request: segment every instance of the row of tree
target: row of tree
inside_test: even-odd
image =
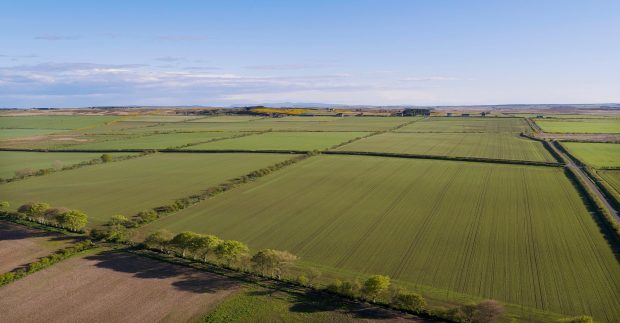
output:
[[[81,211],[62,207],[51,207],[49,204],[41,202],[29,202],[22,205],[18,208],[17,212],[12,215],[18,218],[58,227],[71,231],[77,232],[81,232],[88,222],[88,216]],[[0,209],[7,210],[10,206],[8,202],[0,202]]]

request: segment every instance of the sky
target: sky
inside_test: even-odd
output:
[[[456,105],[534,103],[620,103],[620,1],[527,0],[483,1],[467,0],[287,1],[234,0],[226,1],[56,1],[0,0],[0,107],[69,107],[123,105],[201,105],[222,106],[282,102],[313,102],[378,105]]]

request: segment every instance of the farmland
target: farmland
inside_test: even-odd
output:
[[[0,129],[0,140],[6,139],[10,139],[27,137],[45,135],[64,131],[65,130],[43,129]]]
[[[585,163],[595,168],[608,167],[620,167],[620,144],[598,143],[588,143],[566,142],[562,144],[573,155]]]
[[[498,299],[540,309],[574,314],[588,312],[608,321],[620,314],[613,305],[618,298],[620,267],[597,225],[581,203],[577,194],[560,169],[536,167],[472,164],[444,161],[386,159],[371,157],[324,156],[312,158],[272,176],[244,186],[231,194],[224,194],[142,228],[148,231],[165,228],[178,232],[189,229],[207,232],[245,241],[253,248],[275,247],[299,254],[306,262],[325,267],[364,273],[383,273],[422,289],[426,286],[467,294]]]
[[[380,152],[426,155],[464,157],[478,157],[487,158],[554,162],[553,158],[546,150],[540,142],[527,139],[513,133],[497,133],[493,134],[485,133],[406,133],[392,132],[369,137],[340,147],[336,150],[347,151]],[[419,122],[414,125],[423,123]]]
[[[618,119],[609,118],[605,119],[574,119],[552,120],[548,119],[540,120],[536,120],[536,122],[545,132],[558,133],[620,133],[620,122]]]
[[[70,147],[73,149],[84,149],[88,150],[107,149],[162,149],[175,147],[188,144],[207,141],[219,138],[225,138],[235,135],[235,133],[221,132],[194,132],[190,133],[180,133],[160,134],[144,135],[133,138],[126,138],[116,139],[73,145]]]
[[[454,132],[458,133],[465,132],[487,132],[491,133],[508,132],[518,133],[527,130],[528,126],[522,118],[477,118],[455,117],[436,117],[422,120],[397,130],[399,132]]]
[[[44,176],[31,178],[26,180],[0,185],[0,196],[15,206],[32,201],[44,201],[53,206],[61,206],[84,211],[88,214],[92,225],[101,224],[115,214],[133,215],[143,210],[171,203],[176,199],[200,192],[205,189],[235,177],[243,175],[253,170],[270,165],[289,158],[291,156],[262,154],[251,155],[231,154],[206,155],[190,154],[156,154],[125,161],[108,163],[59,172]]]
[[[104,124],[119,119],[119,117],[113,116],[0,116],[0,128],[5,129],[48,129],[69,130],[81,128],[91,127]]]
[[[620,195],[620,170],[597,170],[597,173],[615,190],[618,195]]]

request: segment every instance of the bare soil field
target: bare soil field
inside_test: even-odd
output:
[[[73,238],[59,234],[34,229],[8,222],[0,221],[0,273],[8,272],[30,263],[53,252],[66,246],[74,241]]]
[[[0,307],[3,311],[0,321],[7,322],[156,322],[162,321],[175,322],[187,321],[198,318],[219,303],[225,298],[241,289],[238,283],[224,277],[125,253],[105,251],[67,260],[8,285],[0,288]]]

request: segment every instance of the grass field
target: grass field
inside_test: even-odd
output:
[[[13,116],[0,116],[0,128],[17,129],[66,129],[68,130],[95,126],[119,119],[117,116]]]
[[[325,149],[357,137],[360,137],[369,134],[365,132],[268,132],[266,133],[212,142],[189,147],[186,149],[200,149],[209,150],[228,149],[251,150],[314,150]]]
[[[401,128],[396,131],[401,132],[487,132],[492,133],[511,132],[518,133],[523,131],[527,131],[529,127],[523,119],[517,118],[484,118],[462,117],[431,117]]]
[[[222,115],[212,116],[202,117],[198,116],[189,122],[207,123],[224,122],[241,122],[254,121],[265,117],[246,115],[248,116]]]
[[[620,196],[620,170],[597,170],[597,172]]]
[[[196,193],[230,179],[289,158],[291,155],[251,154],[157,154],[130,160],[86,167],[28,179],[21,181],[0,185],[0,196],[16,208],[25,202],[34,201],[46,202],[53,206],[61,206],[83,210],[88,214],[91,226],[101,224],[115,214],[133,215],[142,210],[171,203],[176,199]]]
[[[595,168],[606,167],[620,167],[620,144],[602,143],[589,143],[567,142],[563,142],[562,145],[572,154],[585,163]]]
[[[193,133],[177,133],[163,134],[143,135],[138,137],[126,139],[111,140],[80,144],[71,146],[72,149],[157,149],[171,148],[186,144],[193,143],[215,139],[229,137],[234,135],[237,133],[223,132],[197,132]]]
[[[1,321],[7,322],[185,322],[198,319],[224,299],[240,290],[238,283],[216,275],[124,253],[91,253],[80,257],[72,258],[59,263],[50,268],[33,274],[0,289],[0,306],[3,310]]]
[[[213,233],[228,239],[243,240],[255,249],[268,247],[289,250],[299,255],[304,262],[352,273],[386,274],[424,293],[426,286],[445,291],[445,297],[450,298],[450,291],[521,304],[525,306],[568,314],[590,314],[599,320],[616,321],[620,318],[620,265],[577,193],[559,168],[485,164],[354,156],[318,156],[175,214],[142,228],[144,232],[165,228],[178,232],[185,230]]]
[[[502,159],[536,161],[555,161],[540,142],[521,137],[514,133],[404,133],[392,132],[368,137],[340,147],[336,150],[347,151],[382,152],[463,157],[476,157]]]
[[[557,133],[620,133],[620,119],[608,118],[610,119],[589,119],[571,119],[557,120],[544,119],[542,120],[538,119],[534,121],[546,132]]]
[[[101,154],[95,153],[60,153],[48,152],[44,153],[34,152],[14,152],[0,151],[0,178],[10,178],[15,175],[15,171],[27,168],[30,168],[35,170],[42,169],[53,168],[57,166],[63,167],[98,158],[102,155]],[[111,156],[120,156],[125,154],[111,154]]]
[[[0,140],[6,139],[10,139],[28,137],[45,135],[60,132],[64,130],[41,129],[0,129]]]

